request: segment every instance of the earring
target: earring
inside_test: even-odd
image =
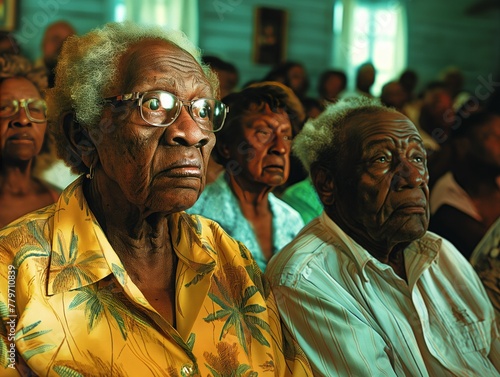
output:
[[[95,171],[93,166],[92,164],[89,168],[89,172],[86,174],[86,178],[90,180],[91,180],[95,177],[94,176]]]

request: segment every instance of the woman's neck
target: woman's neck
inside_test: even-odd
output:
[[[144,254],[155,253],[163,248],[165,244],[165,239],[169,237],[168,232],[168,219],[164,214],[158,213],[148,213],[142,208],[127,201],[123,195],[117,195],[117,191],[120,187],[109,187],[107,183],[100,183],[96,176],[93,180],[84,180],[83,187],[84,194],[90,208],[113,247],[125,253],[138,254]]]
[[[0,191],[5,194],[18,195],[23,195],[28,194],[36,190],[38,186],[37,181],[32,176],[31,164],[25,164],[17,166],[2,166],[2,173],[0,176]]]
[[[257,215],[263,211],[269,213],[268,196],[272,189],[272,187],[261,185],[254,185],[246,184],[232,175],[228,175],[228,182],[232,191],[238,200],[242,209],[253,210]]]

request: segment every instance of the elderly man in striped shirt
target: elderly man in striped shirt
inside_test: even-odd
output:
[[[266,271],[276,297],[281,315],[298,340],[309,359],[317,376],[500,376],[500,341],[495,312],[482,284],[471,266],[450,242],[427,231],[429,220],[429,190],[425,148],[416,127],[406,116],[373,100],[360,97],[341,101],[330,107],[316,119],[306,124],[294,142],[293,149],[309,171],[325,211],[305,227],[293,241],[271,260]]]

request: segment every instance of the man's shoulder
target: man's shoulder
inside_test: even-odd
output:
[[[445,274],[449,276],[454,276],[455,279],[459,279],[460,276],[468,276],[466,280],[477,280],[476,274],[471,264],[450,241],[428,230],[423,237],[417,241],[417,246],[421,251],[425,252],[434,248],[437,252],[437,257],[435,260],[434,265],[438,268]]]
[[[302,196],[305,194],[315,193],[316,192],[312,183],[310,179],[305,179],[303,180],[298,182],[292,185],[285,190],[283,194],[283,197],[288,197],[300,199],[307,199]]]
[[[294,239],[278,253],[272,257],[266,269],[266,276],[275,281],[276,283],[280,281],[280,276],[286,275],[290,275],[298,276],[302,274],[307,266],[311,261],[322,257],[326,250],[330,251],[336,247],[325,239],[325,228],[318,219],[314,219],[300,231]]]

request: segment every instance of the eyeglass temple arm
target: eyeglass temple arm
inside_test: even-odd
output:
[[[127,101],[132,100],[134,101],[139,99],[143,93],[139,92],[134,92],[132,93],[119,95],[117,96],[105,98],[104,101],[112,103],[122,101]]]

